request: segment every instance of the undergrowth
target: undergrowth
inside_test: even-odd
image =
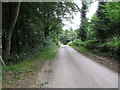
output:
[[[20,83],[17,83],[19,79],[20,80],[23,79],[24,76],[24,80],[28,74],[33,72],[39,69],[40,65],[40,63],[41,63],[48,59],[49,60],[53,58],[56,54],[58,52],[54,51],[60,46],[54,46],[56,47],[48,48],[47,48],[43,51],[37,54],[32,58],[27,60],[25,60],[17,64],[13,65],[3,66],[2,69],[3,81],[2,79],[3,84],[3,88],[7,88],[11,87],[15,85],[17,85]]]
[[[120,51],[119,53],[120,49],[120,40],[115,41],[117,40],[111,40],[110,42],[110,40],[103,43],[98,41],[91,40],[85,41],[84,42],[80,40],[74,40],[74,41],[68,44],[69,45],[79,50],[84,52],[85,53],[91,52],[94,53],[100,54],[104,56],[106,56],[117,59],[119,58]]]

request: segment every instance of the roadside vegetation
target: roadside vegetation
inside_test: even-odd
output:
[[[120,57],[120,24],[119,26],[120,20],[120,2],[99,2],[99,4],[98,8],[96,12],[90,20],[86,17],[86,14],[88,10],[88,8],[91,3],[92,2],[87,2],[85,1],[81,3],[83,8],[79,8],[75,3],[71,2],[16,2],[3,2],[2,5],[2,25],[3,23],[2,30],[2,55],[3,61],[6,65],[1,67],[3,67],[3,73],[2,71],[3,77],[3,87],[15,87],[15,85],[19,85],[20,81],[21,80],[25,80],[25,78],[30,76],[34,74],[33,72],[37,70],[38,70],[39,66],[42,66],[44,61],[48,59],[52,59],[56,54],[55,50],[59,47],[61,43],[63,44],[67,44],[86,53],[95,53],[110,57],[111,58],[119,59]],[[64,25],[62,21],[64,20],[71,21],[75,12],[77,12],[81,13],[81,22],[79,28],[76,30],[72,30],[72,28],[69,30],[62,30],[62,29]]]
[[[24,61],[19,63],[15,65],[4,66],[3,69],[3,73],[2,71],[3,75],[2,80],[3,80],[2,85],[3,83],[3,88],[12,88],[18,86],[20,86],[18,85],[22,83],[20,81],[24,80],[23,81],[23,82],[25,82],[24,79],[25,80],[29,79],[33,76],[34,76],[35,71],[39,70],[39,68],[40,70],[43,64],[44,66],[44,62],[47,60],[49,60],[53,59],[53,58],[56,54],[57,53],[56,50],[57,48],[58,50],[59,46],[53,46],[55,47],[50,47],[45,49],[44,51],[37,54],[33,57],[31,59],[25,60]]]
[[[15,85],[20,85],[18,84],[25,82],[19,82],[22,80],[26,80],[26,78],[30,78],[33,74],[34,71],[38,70],[38,68],[42,66],[44,61],[51,59],[56,55],[56,51],[55,51],[60,45],[59,35],[62,33],[62,25],[63,27],[62,19],[66,20],[67,19],[72,19],[69,16],[65,17],[66,13],[68,14],[73,13],[78,11],[77,7],[74,3],[68,2],[3,2],[2,5],[2,25],[3,23],[2,30],[2,57],[5,64],[2,69],[2,75],[3,77],[2,82],[3,88],[16,87],[18,87]]]
[[[119,52],[120,44],[119,46],[120,42],[116,41],[118,42],[114,41],[110,41],[105,43],[99,43],[91,40],[87,41],[84,41],[84,42],[80,40],[75,40],[67,45],[71,46],[72,46],[72,47],[82,51],[85,53],[91,53],[89,52],[104,56],[107,56],[111,58],[119,59]]]
[[[71,42],[69,43],[68,44],[68,45],[79,51],[81,51],[86,54],[90,54],[91,53],[89,49],[85,48],[86,47],[76,45],[75,42]]]
[[[120,57],[120,32],[119,28],[120,28],[118,23],[120,23],[120,16],[119,12],[120,8],[120,2],[99,2],[98,10],[96,12],[93,16],[91,20],[88,20],[87,16],[86,18],[86,13],[88,9],[89,3],[85,2],[82,2],[83,6],[81,10],[83,12],[81,16],[82,17],[81,21],[81,25],[79,29],[73,32],[77,33],[76,37],[75,35],[76,38],[69,40],[70,42],[68,44],[73,47],[78,48],[84,51],[91,52],[105,56],[107,56],[111,58],[119,59]],[[64,39],[65,40],[64,42],[68,40]]]
[[[77,8],[75,4],[70,2],[47,2],[15,2],[4,2],[2,6],[3,16],[3,23],[2,42],[2,53],[3,59],[6,65],[14,65],[20,62],[30,58],[32,57],[36,54],[43,51],[48,47],[52,46],[53,44],[58,45],[59,45],[59,36],[62,31],[62,25],[63,27],[62,20],[63,19],[71,19],[71,17],[67,16],[65,18],[66,13],[72,13],[77,12],[78,9]]]

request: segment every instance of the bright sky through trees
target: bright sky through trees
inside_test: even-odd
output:
[[[74,14],[74,19],[72,19],[72,23],[69,22],[71,21],[63,21],[64,25],[65,24],[63,28],[63,30],[67,30],[65,29],[69,30],[71,27],[73,30],[77,30],[75,29],[79,28],[80,22],[81,21],[80,18],[80,12],[78,12]],[[98,3],[97,1],[93,3],[91,3],[91,4],[89,8],[88,7],[87,18],[91,19],[94,13],[96,12]],[[81,9],[82,4],[81,6],[81,2],[78,1],[80,0],[75,0],[75,4],[76,2],[77,4]]]
[[[87,18],[91,19],[93,15],[96,11],[97,10],[98,2],[97,1],[93,3],[90,5],[88,12],[89,11],[87,14]]]

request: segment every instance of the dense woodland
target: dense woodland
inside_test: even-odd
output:
[[[118,58],[120,54],[120,29],[119,31],[120,25],[119,26],[120,20],[120,2],[99,2],[98,10],[97,11],[94,15],[91,20],[87,19],[86,15],[88,8],[91,3],[86,2],[82,2],[82,8],[79,8],[75,3],[67,2],[33,2],[20,2],[22,3],[16,2],[4,2],[2,6],[2,15],[3,24],[2,39],[2,54],[5,64],[15,64],[28,59],[29,58],[34,57],[37,53],[42,52],[45,48],[52,47],[53,47],[60,44],[60,43],[78,46],[79,47],[84,47],[89,49],[95,52],[105,53],[106,55],[111,57]],[[72,15],[75,12],[80,12],[81,14],[81,22],[80,27],[76,30],[62,30],[63,25],[62,20],[64,19],[69,20],[74,17]],[[68,18],[66,14],[70,14],[71,16],[69,17]]]
[[[3,43],[3,58],[6,63],[17,63],[22,60],[25,60],[26,58],[30,58],[32,57],[39,52],[50,46],[58,45],[58,34],[61,32],[62,28],[62,19],[69,19],[72,17],[65,17],[65,14],[68,13],[76,12],[77,10],[77,6],[72,3],[56,2],[47,2],[25,3],[13,3],[9,2],[11,3],[3,3],[3,39],[2,37]],[[16,24],[13,27],[15,28],[12,28],[14,30],[10,30],[12,26],[14,24],[10,24],[12,23]],[[11,43],[11,45],[7,45],[9,41]],[[14,21],[15,17],[17,19],[16,22]],[[16,16],[13,17],[13,13],[14,15],[16,14]],[[15,13],[19,13],[17,17],[17,14]],[[15,8],[16,7],[18,8]],[[15,10],[16,9],[18,10]]]

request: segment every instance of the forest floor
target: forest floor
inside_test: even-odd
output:
[[[38,69],[29,73],[24,75],[20,74],[18,75],[22,77],[23,78],[16,81],[18,82],[14,84],[12,88],[117,88],[118,82],[118,73],[117,71],[118,67],[118,63],[115,61],[111,59],[96,55],[97,54],[89,54],[89,55],[85,53],[80,51],[81,50],[76,51],[76,50],[66,45],[63,45],[58,49],[54,51],[58,53],[57,54],[54,58],[50,59],[42,60],[44,62],[41,62],[41,60],[36,62],[35,65],[38,66]],[[10,84],[12,82],[8,82],[10,86]]]

